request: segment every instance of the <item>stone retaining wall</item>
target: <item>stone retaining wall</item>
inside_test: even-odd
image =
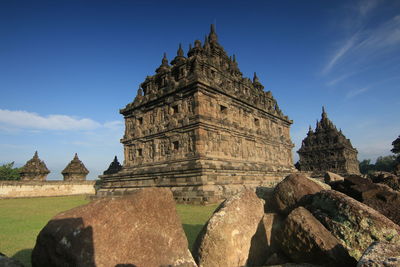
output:
[[[28,181],[0,181],[0,198],[10,198],[33,197],[63,196],[74,195],[95,195],[95,181]]]

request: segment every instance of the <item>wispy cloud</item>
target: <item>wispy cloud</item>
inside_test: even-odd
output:
[[[326,75],[330,73],[334,70],[341,69],[345,71],[349,71],[349,66],[358,67],[362,64],[364,68],[371,60],[390,53],[397,49],[398,51],[400,44],[400,15],[394,16],[374,25],[368,24],[368,16],[372,16],[372,14],[381,1],[371,1],[360,1],[358,6],[356,9],[354,16],[353,23],[349,22],[346,24],[350,25],[348,30],[349,34],[332,53],[322,70],[322,74]]]
[[[364,0],[359,2],[358,6],[356,6],[358,12],[361,17],[363,17],[367,16],[370,12],[371,11],[381,2],[383,1],[381,0]]]
[[[66,115],[62,115],[58,114],[43,116],[36,113],[32,112],[17,110],[12,110],[0,109],[0,129],[11,129],[15,130],[22,129],[26,129],[34,131],[41,130],[63,130],[70,131],[89,130],[93,130],[102,127],[110,128],[115,127],[123,123],[120,121],[107,122],[103,124],[88,118],[79,118]]]
[[[369,87],[363,87],[365,88],[361,88],[349,91],[346,95],[346,98],[347,100],[355,97],[356,96],[357,96],[366,92],[371,88]]]
[[[324,68],[322,72],[324,74],[325,74],[331,71],[332,69],[340,59],[344,57],[349,50],[353,48],[355,44],[358,37],[358,33],[356,33],[347,40],[345,42],[333,55],[327,64]]]

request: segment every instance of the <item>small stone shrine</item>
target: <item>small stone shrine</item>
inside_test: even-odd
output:
[[[113,161],[109,166],[109,168],[105,171],[103,173],[104,175],[117,173],[118,172],[122,170],[122,166],[119,162],[117,158],[117,156],[116,155]]]
[[[26,181],[45,181],[47,176],[50,172],[47,167],[45,163],[41,160],[39,159],[37,151],[36,151],[32,159],[29,160],[22,168],[21,173],[20,171],[21,179],[21,180]]]
[[[65,168],[62,172],[63,177],[64,181],[81,181],[86,180],[86,177],[89,172],[85,166],[78,157],[77,153],[75,153],[75,155],[73,159]]]
[[[341,130],[337,130],[336,126],[330,121],[323,106],[321,120],[317,122],[315,131],[312,130],[310,126],[307,136],[302,142],[302,146],[298,151],[300,159],[299,163],[301,171],[313,172],[313,176],[322,176],[327,171],[342,175],[355,174],[359,174],[359,166],[357,158],[357,150],[352,145],[349,139],[346,139]]]
[[[116,173],[101,175],[102,184],[97,193],[100,196],[123,194],[140,187],[170,187],[177,202],[208,203],[219,201],[245,188],[254,188],[260,185],[272,186],[294,170],[292,159],[293,144],[290,138],[290,126],[292,122],[281,110],[270,91],[264,91],[264,87],[255,73],[252,81],[242,75],[235,57],[228,56],[223,47],[219,43],[213,24],[210,32],[203,42],[196,40],[194,46],[190,46],[186,56],[180,44],[175,57],[170,63],[165,54],[153,76],[147,76],[145,80],[139,87],[134,101],[119,111],[125,117],[125,133],[121,141],[124,146],[124,162],[122,170]]]

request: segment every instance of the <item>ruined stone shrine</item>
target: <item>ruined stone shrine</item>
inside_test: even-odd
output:
[[[73,159],[65,168],[62,172],[64,182],[65,181],[81,181],[86,180],[86,177],[89,172],[85,166],[82,162],[78,157],[77,153],[75,153],[75,155]]]
[[[140,86],[134,101],[119,111],[125,117],[125,133],[121,141],[124,146],[124,161],[122,170],[117,173],[100,176],[102,183],[98,196],[123,194],[140,187],[170,187],[177,202],[206,203],[218,201],[245,188],[253,188],[260,185],[272,186],[293,170],[292,155],[293,144],[289,132],[292,121],[283,114],[270,91],[265,91],[256,74],[252,80],[243,76],[239,69],[235,56],[229,57],[218,41],[214,26],[211,26],[211,31],[202,44],[198,39],[190,46],[186,56],[180,44],[175,58],[169,63],[165,54],[154,76],[148,76]]]
[[[42,181],[46,180],[47,175],[50,173],[46,165],[38,156],[38,152],[36,151],[33,157],[33,158],[26,162],[26,163],[22,168],[22,169],[20,173],[21,177],[21,180],[26,181]]]
[[[327,171],[333,172],[342,175],[359,174],[359,166],[357,158],[357,150],[352,146],[351,141],[344,136],[341,130],[337,130],[336,126],[329,119],[323,106],[321,120],[317,122],[315,131],[312,130],[310,126],[307,136],[302,142],[302,146],[298,151],[300,159],[299,163],[301,171],[313,172],[313,176],[322,176]]]

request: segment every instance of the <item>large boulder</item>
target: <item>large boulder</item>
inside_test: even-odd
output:
[[[277,209],[284,214],[289,214],[291,210],[298,206],[300,201],[304,199],[305,197],[326,189],[330,187],[305,176],[304,174],[299,174],[295,173],[288,176],[278,184],[275,188],[274,193],[274,197]]]
[[[394,222],[400,225],[400,192],[392,190],[391,188],[383,184],[378,183],[376,184],[368,179],[353,175],[345,178],[344,182],[339,184],[333,184],[332,187],[336,190],[346,194],[378,211],[390,219]]]
[[[332,190],[318,192],[310,198],[307,207],[320,222],[337,238],[338,238],[348,251],[351,256],[358,260],[366,248],[374,241],[387,241],[395,243],[400,243],[400,226],[396,224],[382,214],[362,203],[342,193]]]
[[[383,184],[374,184],[374,188],[362,193],[363,200],[362,202],[367,205],[378,211],[390,219],[397,224],[400,225],[400,192],[392,190],[391,188]]]
[[[22,263],[15,259],[7,257],[7,256],[2,253],[0,253],[0,266],[3,267],[24,267],[24,265]]]
[[[203,228],[196,240],[193,251],[194,257],[199,266],[223,266],[227,267],[234,266],[245,266],[250,257],[254,263],[258,261],[253,255],[260,255],[259,251],[255,251],[255,248],[251,248],[252,240],[258,230],[263,229],[259,225],[264,214],[263,201],[257,197],[253,191],[245,190],[226,200],[218,207],[212,216]]]
[[[344,177],[341,176],[337,174],[327,171],[324,175],[324,179],[325,183],[330,184],[335,183],[342,182],[344,181]]]
[[[400,245],[396,244],[392,244],[387,242],[373,242],[366,250],[358,262],[357,267],[372,267],[379,266],[396,267],[400,266]]]
[[[391,173],[383,172],[374,172],[374,173],[370,175],[370,177],[374,183],[380,183],[385,184],[394,190],[399,191],[400,191],[400,178],[395,175]]]
[[[282,233],[282,241],[281,246],[285,253],[295,262],[302,263],[306,262],[316,264],[322,264],[326,266],[355,266],[357,262],[351,257],[349,255],[346,249],[341,245],[340,241],[329,232],[308,210],[302,207],[298,207],[291,212],[286,219]]]
[[[175,207],[175,203],[170,189],[150,188],[136,191],[131,195],[121,198],[108,198],[96,200],[90,203],[59,214],[49,221],[39,234],[32,255],[32,267],[47,266],[115,266],[119,265],[134,266],[196,266],[188,248],[188,243]]]

